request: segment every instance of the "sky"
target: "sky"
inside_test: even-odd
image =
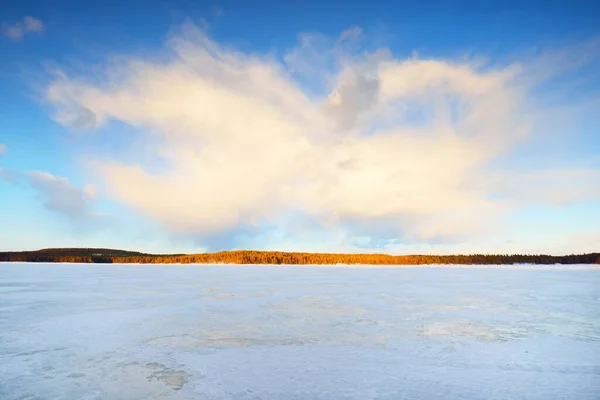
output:
[[[329,252],[382,252],[394,254],[502,253],[568,254],[600,251],[600,17],[600,3],[591,1],[478,1],[368,2],[184,1],[147,0],[86,2],[61,0],[0,2],[0,250],[24,250],[53,247],[107,247],[158,253],[198,252],[241,249]]]

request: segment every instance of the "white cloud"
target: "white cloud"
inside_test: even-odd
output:
[[[93,185],[87,185],[82,189],[70,182],[68,178],[58,177],[46,172],[33,171],[26,174],[29,185],[36,191],[45,208],[68,218],[76,222],[80,222],[91,215],[91,202],[95,199],[96,195],[95,189]]]
[[[1,143],[0,144],[0,155],[3,155],[7,153],[8,151],[8,150],[7,146]]]
[[[17,22],[12,24],[5,24],[2,31],[5,36],[15,41],[21,41],[25,35],[29,33],[42,33],[44,29],[43,21],[30,16],[25,16],[22,21]]]
[[[364,32],[362,28],[358,26],[354,26],[345,30],[340,34],[339,41],[344,41],[350,39],[354,40],[362,38],[364,34]]]
[[[42,32],[44,28],[42,21],[38,19],[29,16],[25,16],[23,21],[24,23],[24,30],[27,32]]]
[[[128,164],[127,160],[97,160],[94,165],[111,196],[158,221],[174,234],[204,237],[263,223],[281,224],[286,214],[295,213],[319,222],[325,227],[344,227],[352,230],[382,224],[389,236],[421,241],[475,236],[492,229],[514,202],[498,197],[486,164],[501,156],[527,134],[531,116],[526,114],[526,88],[515,83],[524,69],[518,65],[494,69],[470,63],[421,58],[393,59],[385,49],[371,53],[357,51],[355,42],[363,35],[358,28],[345,32],[332,47],[316,46],[304,35],[299,48],[288,53],[284,66],[271,57],[244,54],[221,46],[209,39],[204,32],[188,25],[169,41],[168,57],[157,57],[155,61],[130,57],[124,65],[109,65],[103,78],[60,76],[47,87],[46,98],[54,107],[56,121],[78,129],[96,127],[113,119],[138,128],[169,167],[158,172],[147,165]],[[295,80],[294,73],[317,77],[315,82],[329,88],[325,96],[316,96]]]
[[[24,34],[22,27],[18,24],[14,25],[4,25],[2,31],[5,36],[11,39],[16,41],[20,41],[22,38]]]

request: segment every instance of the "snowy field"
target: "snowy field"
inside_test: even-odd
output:
[[[600,269],[591,266],[503,267],[344,267],[81,265],[0,264],[0,400],[25,399],[336,399],[600,399]]]

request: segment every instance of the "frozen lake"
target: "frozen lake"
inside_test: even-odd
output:
[[[361,267],[118,265],[0,264],[0,399],[274,399],[600,399],[600,269],[592,266],[504,267]]]

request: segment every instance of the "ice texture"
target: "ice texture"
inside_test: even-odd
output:
[[[0,263],[0,399],[274,399],[600,399],[600,268],[591,266],[430,266],[404,267],[173,265],[105,265]]]

